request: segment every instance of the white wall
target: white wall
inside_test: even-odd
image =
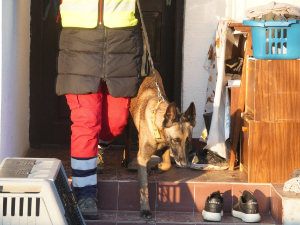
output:
[[[182,97],[183,112],[188,107],[191,101],[194,101],[196,107],[197,119],[196,117],[197,124],[194,129],[193,138],[199,138],[203,128],[203,113],[204,109],[208,75],[206,70],[203,67],[211,40],[219,20],[226,17],[240,21],[242,21],[244,17],[246,9],[252,7],[270,3],[273,0],[185,0],[185,11],[184,32],[183,55],[183,79],[182,88],[183,92]],[[292,4],[300,6],[300,0],[281,0],[276,2]]]
[[[0,163],[6,157],[10,157],[23,156],[26,151],[29,147],[29,66],[30,44],[30,0],[0,0],[1,8],[1,16],[0,18],[1,22],[0,49],[1,47],[0,60],[0,108],[1,112],[0,123]]]

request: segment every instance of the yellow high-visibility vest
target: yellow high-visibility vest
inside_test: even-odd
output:
[[[137,25],[138,22],[135,16],[135,8],[136,0],[76,0],[64,0],[60,6],[60,10],[62,25],[64,27],[92,28],[96,28],[101,20],[100,15],[100,9],[102,9],[100,5],[103,1],[103,10],[102,10],[103,16],[103,22],[104,26],[112,28],[123,27],[128,27]]]

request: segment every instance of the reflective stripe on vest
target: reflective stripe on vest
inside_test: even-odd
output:
[[[128,27],[137,25],[138,21],[135,16],[135,10],[136,0],[104,0],[104,5],[103,16],[104,26],[112,28],[123,27]]]
[[[69,27],[90,28],[94,28],[98,26],[99,20],[98,16],[99,12],[99,0],[63,0],[63,2],[60,6],[60,10],[62,25],[64,27]]]

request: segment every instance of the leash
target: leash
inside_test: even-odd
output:
[[[139,0],[137,0],[137,4],[140,15],[141,22],[142,26],[142,30],[145,43],[147,51],[148,51],[148,59],[150,63],[151,71],[153,73],[154,77],[155,84],[157,88],[158,92],[157,94],[158,98],[158,102],[155,107],[155,108],[152,112],[151,119],[153,132],[156,139],[161,139],[161,136],[157,127],[155,124],[155,118],[156,112],[159,106],[163,101],[164,103],[164,99],[162,95],[159,87],[157,78],[152,57],[151,58],[150,46],[146,29],[144,22],[142,13]]]
[[[148,52],[148,59],[150,63],[151,71],[153,73],[156,86],[158,90],[158,94],[157,94],[159,99],[158,102],[162,100],[163,103],[164,99],[162,95],[159,87],[157,78],[154,66],[154,63],[152,57],[151,58],[150,46],[146,29],[144,22],[142,13],[139,0],[137,0],[137,4],[140,15],[141,22],[142,26],[142,30],[146,46],[146,48]]]

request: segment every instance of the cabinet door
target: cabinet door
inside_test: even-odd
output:
[[[290,179],[290,174],[292,174],[294,170],[300,168],[300,140],[299,136],[300,130],[300,123],[277,123],[267,122],[269,123],[262,122],[250,121],[249,132],[249,143],[248,160],[249,164],[248,177],[248,181],[252,183],[283,183]]]
[[[300,78],[299,74],[300,68],[300,60],[256,60],[255,79],[255,113],[254,117],[255,121],[268,122],[300,122]]]

